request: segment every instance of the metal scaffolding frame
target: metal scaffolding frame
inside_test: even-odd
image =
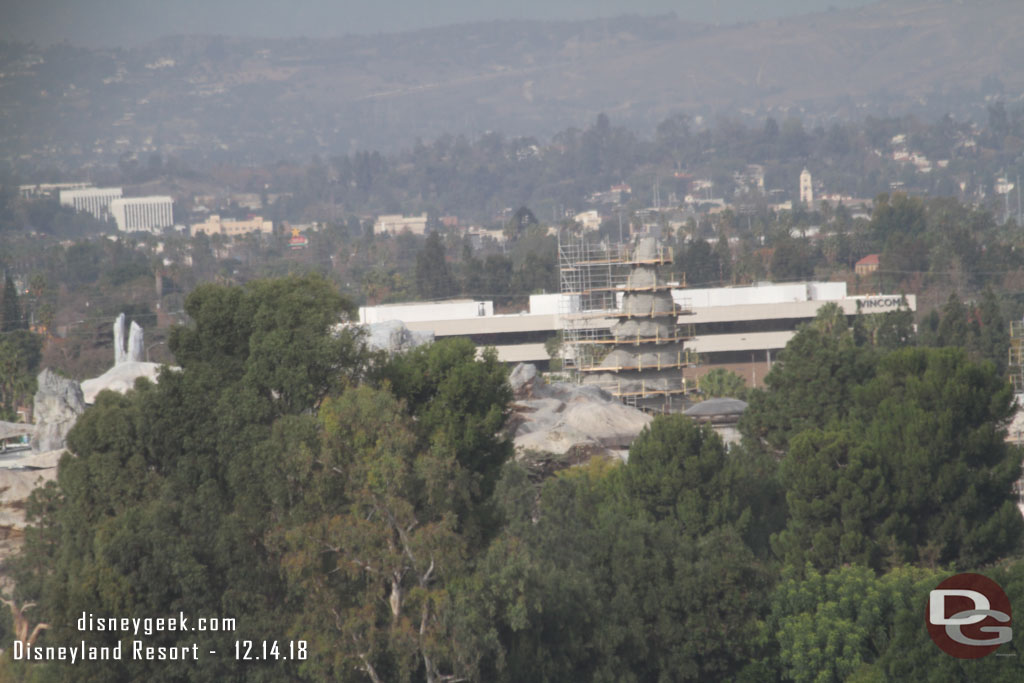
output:
[[[1016,394],[1024,393],[1024,321],[1010,321],[1010,340],[1008,360],[1008,372]]]
[[[678,325],[678,316],[693,313],[688,301],[671,301],[671,290],[685,285],[685,277],[678,284],[659,280],[656,268],[674,264],[672,248],[659,245],[641,251],[629,245],[586,241],[582,236],[560,233],[557,237],[561,301],[562,358],[563,368],[576,381],[605,389],[628,404],[651,411],[662,412],[682,408],[682,401],[672,399],[690,391],[682,370],[696,364],[697,356],[692,350],[683,348],[683,343],[693,337],[692,325]],[[613,333],[615,326],[630,320],[661,321],[652,331],[625,334],[621,327]],[[624,309],[621,305],[622,297],[641,294],[653,297],[648,307]],[[610,353],[629,349],[633,361],[619,362],[623,355],[608,359]],[[656,361],[643,362],[644,349],[656,348]]]

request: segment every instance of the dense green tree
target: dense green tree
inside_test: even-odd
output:
[[[491,545],[475,576],[470,610],[479,650],[486,654],[478,664],[482,679],[507,681],[614,680],[710,680],[737,675],[757,649],[755,623],[771,576],[745,544],[740,531],[750,517],[745,504],[734,495],[742,487],[735,484],[742,470],[730,460],[718,435],[681,416],[658,418],[632,446],[628,465],[617,467],[597,462],[545,482],[537,502],[523,474],[505,477],[501,494],[507,521],[506,532]]]
[[[1009,345],[1009,333],[1006,319],[1002,312],[998,298],[990,288],[986,288],[978,304],[965,304],[954,292],[940,310],[932,310],[923,320],[920,326],[919,337],[921,345],[936,347],[957,347],[966,350],[971,360],[982,361],[986,360],[995,364],[1000,373],[1005,372]]]
[[[780,281],[809,279],[813,274],[813,265],[806,240],[787,236],[774,242],[770,267],[773,278]]]
[[[926,601],[923,592],[933,588],[944,578],[939,571],[908,568],[898,569],[879,578],[868,567],[853,565],[822,574],[810,568],[802,574],[793,568],[784,569],[782,578],[772,592],[770,613],[764,624],[765,636],[778,642],[777,668],[779,677],[799,683],[836,683],[855,679],[890,649],[897,619],[903,612],[912,612],[918,620],[918,628],[924,633],[921,605]]]
[[[423,680],[434,683],[451,676],[455,659],[452,641],[447,636],[448,584],[465,570],[465,543],[458,533],[453,504],[437,498],[437,481],[457,479],[457,467],[438,450],[419,450],[412,420],[390,393],[363,386],[326,401],[320,413],[323,429],[323,447],[308,475],[306,485],[314,491],[337,491],[335,495],[320,499],[296,490],[307,499],[298,512],[301,523],[286,530],[284,563],[294,590],[306,598],[298,622],[305,631],[318,634],[317,644],[332,655],[308,665],[318,678],[347,677],[349,671],[358,670],[371,680]],[[305,457],[301,449],[294,453],[300,468]]]
[[[16,287],[10,275],[6,275],[0,307],[0,332],[8,332],[19,329],[27,329],[28,325],[23,312]]]
[[[844,681],[939,681],[943,682],[984,681],[1010,682],[1020,680],[1024,665],[1017,656],[992,656],[971,660],[960,659],[940,653],[924,626],[928,593],[953,572],[946,570],[901,567],[879,576],[866,567],[853,564],[823,574],[811,569],[784,568],[782,578],[771,593],[769,613],[763,623],[762,638],[777,643],[778,650],[761,662],[765,680],[785,680],[828,683]],[[1017,561],[980,571],[1001,585],[1014,605],[1024,596],[1024,563]],[[1012,644],[1004,645],[999,654],[1010,655],[1024,647],[1024,635],[1016,628]]]
[[[901,607],[893,615],[888,626],[889,645],[880,655],[873,665],[862,671],[860,680],[927,680],[942,683],[959,683],[963,681],[991,681],[995,683],[1011,683],[1024,677],[1024,662],[1018,654],[1024,649],[1024,629],[1014,628],[1012,642],[1002,646],[996,654],[979,659],[962,659],[946,656],[936,656],[936,647],[922,624],[922,607],[928,599],[928,593],[952,572],[941,572],[930,581],[924,573],[921,580],[905,587]],[[1012,605],[1019,605],[1024,598],[1024,563],[1018,558],[995,566],[975,570],[993,579],[1003,588]],[[879,583],[888,583],[888,575],[880,578]]]
[[[672,519],[692,535],[699,535],[726,525],[743,524],[749,514],[744,512],[744,503],[734,498],[740,473],[728,456],[722,440],[707,424],[699,426],[688,418],[678,416],[668,417],[658,416],[631,444],[629,464],[622,472],[624,490],[629,498],[655,520]]]
[[[511,396],[505,367],[499,363],[493,350],[488,350],[477,362],[475,345],[469,339],[453,339],[418,348],[407,354],[395,358],[379,372],[397,397],[405,401],[411,414],[416,418],[416,430],[420,449],[433,451],[451,464],[450,479],[430,480],[428,491],[451,506],[458,518],[461,532],[478,542],[493,531],[494,520],[488,504],[504,463],[511,457],[511,444],[500,432],[508,413]]]
[[[435,231],[427,237],[423,249],[416,255],[415,278],[417,291],[420,298],[427,300],[435,300],[449,298],[456,292],[456,285],[447,261],[445,248],[439,233]]]
[[[905,301],[897,311],[889,311],[879,314],[870,314],[859,311],[854,321],[853,329],[855,340],[858,346],[869,346],[885,351],[893,350],[911,345],[916,341],[913,313]]]
[[[961,349],[909,349],[895,352],[882,359],[876,376],[854,391],[850,414],[826,429],[814,428],[793,438],[779,470],[786,487],[790,517],[786,529],[773,538],[773,547],[788,563],[800,567],[806,562],[826,570],[853,561],[879,569],[907,563],[964,567],[979,566],[1018,550],[1024,529],[1011,488],[1020,475],[1021,452],[1005,443],[1002,426],[1012,412],[1012,389],[990,364],[978,365],[969,361]]]
[[[701,392],[707,397],[727,397],[743,399],[747,396],[748,389],[744,378],[734,372],[721,368],[715,368],[700,377],[698,381],[698,386]]]
[[[40,335],[20,329],[0,334],[0,414],[4,420],[16,420],[16,408],[19,404],[28,403],[36,390],[36,377],[39,373],[43,340]]]
[[[740,422],[740,429],[752,446],[765,447],[775,453],[783,453],[792,437],[805,429],[825,426],[830,420],[844,416],[851,406],[854,388],[874,373],[874,352],[857,344],[842,312],[835,304],[829,304],[820,308],[815,321],[801,328],[782,352],[765,379],[766,389],[751,391],[750,405]]]
[[[997,297],[991,288],[986,288],[976,309],[977,333],[973,344],[968,350],[973,360],[989,360],[996,365],[997,370],[1001,375],[1006,369],[1010,337],[1008,324]]]
[[[46,637],[70,643],[77,634],[73,624],[82,611],[104,614],[218,616],[239,619],[235,633],[204,634],[203,644],[230,654],[235,639],[286,639],[289,621],[301,602],[289,594],[280,569],[280,548],[268,543],[278,478],[290,476],[276,467],[285,437],[303,433],[295,427],[330,394],[361,375],[363,356],[350,332],[335,330],[349,306],[319,277],[254,282],[245,287],[205,286],[194,291],[186,305],[192,324],[175,330],[170,342],[181,370],[165,370],[156,386],[141,380],[126,397],[103,392],[68,435],[69,449],[77,455],[62,460],[56,485],[36,492],[29,511],[36,524],[27,534],[25,550],[14,566],[18,597],[40,602],[39,616],[54,625]],[[246,671],[234,659],[206,657],[198,663],[123,661],[61,667],[58,680],[129,680],[157,676],[221,681],[244,675],[251,680],[279,680],[296,666],[268,662],[258,671]],[[150,645],[186,644],[196,641],[196,633],[155,635]],[[119,634],[97,635],[98,644],[116,644]]]

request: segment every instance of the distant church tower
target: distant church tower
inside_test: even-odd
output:
[[[810,172],[805,167],[800,175],[799,186],[799,190],[800,202],[810,208],[813,204],[813,196],[812,177]]]

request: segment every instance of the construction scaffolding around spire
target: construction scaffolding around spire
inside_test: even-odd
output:
[[[673,250],[660,244],[653,238],[642,238],[636,246],[588,242],[583,237],[560,234],[558,244],[561,300],[563,308],[560,312],[563,340],[563,369],[581,383],[600,387],[629,404],[654,412],[671,412],[683,409],[683,396],[689,389],[682,370],[696,364],[696,355],[684,347],[684,342],[692,337],[692,326],[679,324],[678,317],[692,312],[687,301],[672,296],[672,290],[685,286],[685,282],[671,283],[659,275],[659,268],[673,264]]]
[[[1024,321],[1019,321],[1010,322],[1010,339],[1008,363],[1008,373],[1016,395],[1024,393]]]

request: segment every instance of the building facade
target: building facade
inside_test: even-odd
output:
[[[399,214],[394,214],[390,215],[380,215],[374,225],[374,234],[390,234],[394,235],[407,231],[415,235],[421,235],[425,234],[428,220],[428,214],[423,214],[416,216],[406,216]]]
[[[110,202],[110,211],[120,232],[156,231],[173,226],[173,199],[168,196],[149,196],[141,197],[116,199]]]
[[[87,189],[92,188],[92,183],[88,182],[71,182],[69,183],[51,183],[25,184],[19,186],[19,195],[23,198],[30,198],[42,196],[52,196],[57,193],[64,191]]]
[[[99,220],[106,220],[110,215],[110,206],[113,201],[122,197],[122,188],[92,188],[60,190],[59,195],[59,201],[61,205],[70,206],[76,211],[87,212]]]
[[[812,321],[822,306],[831,303],[838,305],[852,323],[855,315],[892,312],[906,308],[916,311],[916,296],[889,295],[847,296],[846,282],[803,282],[720,288],[671,290],[676,310],[688,312],[679,316],[676,324],[688,328],[684,348],[700,358],[696,366],[673,350],[689,386],[696,386],[698,377],[719,366],[744,376],[748,386],[760,387],[777,356],[802,324]],[[550,357],[544,343],[567,328],[562,318],[579,313],[579,296],[545,294],[530,296],[529,309],[517,314],[494,314],[492,301],[459,300],[444,302],[397,304],[360,308],[360,322],[369,323],[400,319],[412,331],[432,331],[437,339],[461,335],[472,339],[479,347],[496,346],[499,359],[507,363],[528,362],[546,370]],[[621,322],[622,315],[586,320],[593,337]],[[633,302],[619,292],[619,310],[626,313]]]
[[[271,221],[264,221],[259,215],[248,220],[241,220],[223,219],[218,215],[211,215],[208,220],[202,223],[193,224],[190,231],[193,236],[200,233],[210,235],[219,234],[233,237],[254,232],[269,234],[273,232],[273,225]]]

